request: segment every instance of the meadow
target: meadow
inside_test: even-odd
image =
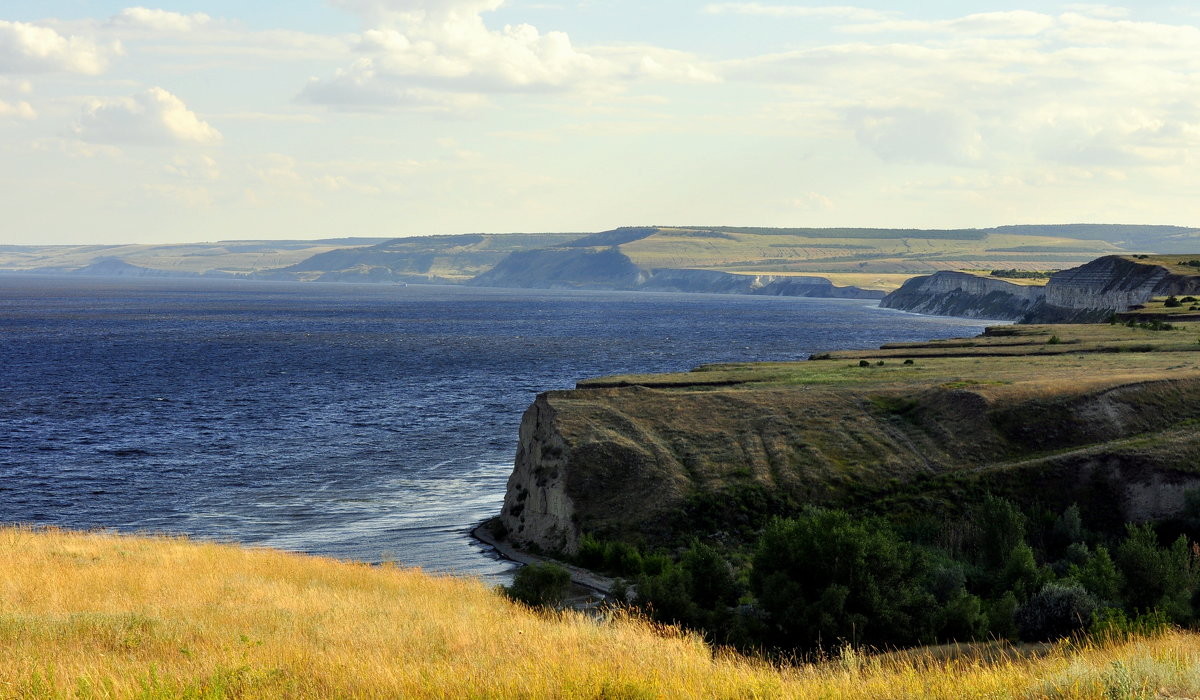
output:
[[[1033,697],[1090,698],[1179,697],[1200,694],[1200,636],[1176,630],[1145,638],[1071,642],[1020,647],[991,644],[874,655],[846,650],[819,661],[775,665],[708,647],[700,637],[619,614],[596,616],[573,612],[538,612],[509,601],[475,580],[431,576],[421,572],[169,537],[86,533],[7,526],[0,533],[0,698],[327,698],[336,697],[613,698],[902,698]]]

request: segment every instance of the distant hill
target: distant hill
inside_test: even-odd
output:
[[[1170,226],[1074,224],[1005,226],[986,229],[771,228],[726,226],[654,226],[624,227],[597,233],[532,233],[447,235],[400,238],[339,238],[310,241],[241,241],[164,245],[0,246],[0,272],[132,274],[105,259],[145,269],[142,275],[223,276],[321,282],[448,283],[545,288],[653,289],[777,294],[817,293],[817,279],[848,290],[892,291],[911,277],[946,270],[1057,270],[1077,266],[1105,255],[1141,253],[1182,253],[1200,251],[1200,229]]]

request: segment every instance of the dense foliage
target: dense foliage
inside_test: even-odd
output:
[[[552,606],[560,604],[567,595],[570,585],[570,573],[562,567],[549,562],[537,563],[522,567],[515,573],[512,585],[504,588],[505,593],[514,600],[533,606]]]
[[[720,538],[710,543],[694,539],[674,554],[641,552],[627,543],[604,542],[585,536],[580,551],[580,563],[637,580],[636,604],[656,619],[703,631],[714,641],[742,647],[805,651],[847,644],[881,647],[999,638],[1043,641],[1097,629],[1106,634],[1165,624],[1190,625],[1200,613],[1200,547],[1190,539],[1200,531],[1200,497],[1190,497],[1187,513],[1172,523],[1127,525],[1122,533],[1090,531],[1077,505],[1056,513],[1036,508],[1024,511],[1011,501],[988,495],[956,518],[942,519],[930,514],[928,522],[893,523],[883,517],[813,507],[760,523],[751,518],[735,524],[741,534],[758,524],[752,538]]]

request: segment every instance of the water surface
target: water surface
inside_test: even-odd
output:
[[[369,561],[391,561],[469,575],[500,576],[509,566],[483,555],[466,533],[470,525],[499,512],[513,459],[521,414],[540,391],[573,387],[577,379],[617,373],[679,371],[709,362],[806,359],[809,353],[979,333],[982,322],[901,314],[862,301],[616,292],[497,290],[436,286],[339,285],[195,280],[118,280],[0,276],[0,521],[179,533]]]

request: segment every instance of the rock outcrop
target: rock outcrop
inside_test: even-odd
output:
[[[942,271],[929,276],[913,278],[881,301],[882,307],[927,314],[1020,321],[1026,323],[1095,322],[1157,296],[1200,293],[1200,276],[1178,273],[1161,265],[1123,256],[1105,256],[1082,266],[1053,273],[1044,286],[1022,285],[968,273]]]
[[[822,277],[730,273],[716,270],[664,268],[645,269],[638,266],[617,247],[592,247],[573,245],[551,249],[513,253],[491,270],[480,275],[469,283],[475,286],[566,289],[603,289],[620,290],[836,298],[881,299],[885,293],[851,286],[839,287]]]
[[[912,278],[904,283],[901,288],[884,297],[880,305],[884,307],[925,314],[1015,321],[1023,318],[1036,306],[1044,301],[1045,291],[1042,286],[1014,284],[1006,281],[963,272],[940,271],[932,275]]]

